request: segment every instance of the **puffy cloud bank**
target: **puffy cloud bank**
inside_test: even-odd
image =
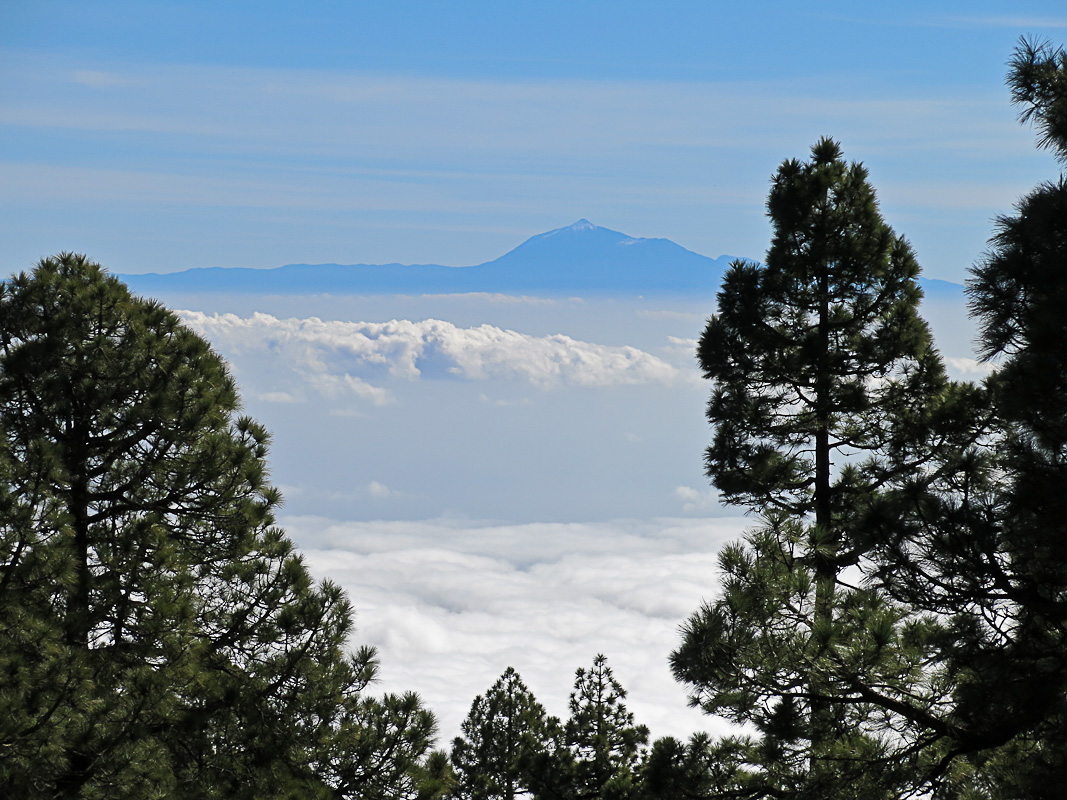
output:
[[[696,730],[724,731],[724,723],[687,707],[684,688],[669,675],[668,655],[680,642],[678,627],[717,587],[716,553],[723,543],[738,538],[749,522],[743,518],[630,520],[589,523],[490,524],[459,520],[342,522],[312,517],[293,517],[281,520],[303,551],[314,573],[344,585],[357,611],[355,642],[377,645],[382,663],[380,690],[417,690],[439,716],[443,745],[456,735],[474,697],[485,691],[507,666],[514,666],[551,713],[565,717],[575,669],[589,664],[597,653],[604,653],[629,694],[628,705],[655,736],[687,734]]]
[[[314,317],[282,319],[259,311],[245,318],[231,313],[209,314],[198,311],[180,311],[180,316],[193,328],[208,338],[225,357],[245,363],[260,357],[296,371],[312,389],[325,396],[357,396],[378,404],[389,402],[389,393],[383,384],[390,380],[449,379],[480,381],[500,379],[525,381],[543,389],[560,386],[599,387],[639,384],[672,384],[682,375],[677,367],[643,350],[629,346],[610,346],[581,341],[562,334],[535,336],[486,324],[465,328],[443,320],[393,320],[383,323],[330,321]],[[275,386],[261,389],[261,398],[281,402],[299,401],[299,396]]]

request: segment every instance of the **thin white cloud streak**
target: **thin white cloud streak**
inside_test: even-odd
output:
[[[498,183],[519,178],[605,180],[642,192],[650,179],[671,193],[686,185],[679,171],[701,165],[700,153],[714,150],[789,153],[796,148],[798,131],[806,131],[804,142],[829,130],[863,146],[866,152],[933,152],[946,147],[1003,159],[1006,142],[1015,142],[1021,153],[1029,152],[1029,137],[1019,130],[996,90],[970,96],[896,96],[867,87],[820,84],[818,94],[790,81],[721,83],[668,81],[470,80],[328,72],[189,66],[148,66],[138,71],[67,69],[26,61],[21,69],[38,74],[19,83],[0,111],[6,126],[153,135],[159,149],[233,154],[263,170],[258,155],[300,160],[300,176],[314,175],[319,192],[330,180],[373,185],[467,181]],[[190,168],[207,180],[218,166],[216,158],[199,166],[182,163],[181,175]],[[728,203],[748,194],[747,188],[718,188]],[[309,159],[342,159],[318,169]],[[268,178],[287,189],[285,175]],[[229,163],[226,168],[240,172],[242,163]]]
[[[884,88],[849,77],[828,81],[723,82],[458,79],[320,71],[174,65],[121,65],[13,54],[9,60],[16,76],[0,97],[0,124],[17,141],[39,136],[56,141],[62,152],[31,147],[0,164],[8,215],[19,220],[5,244],[17,257],[31,259],[59,226],[81,247],[117,254],[120,271],[169,270],[207,263],[273,266],[290,260],[475,263],[494,257],[527,235],[582,215],[635,235],[664,236],[712,256],[725,252],[758,257],[766,247],[764,204],[767,179],[784,157],[803,157],[814,140],[829,133],[844,143],[846,155],[868,163],[889,216],[910,221],[906,231],[929,266],[949,278],[982,246],[990,217],[1043,177],[1048,169],[996,85],[985,91]],[[174,213],[187,214],[197,236],[183,236]],[[485,230],[486,237],[460,237],[467,230]],[[418,232],[397,238],[397,229]]]
[[[597,523],[498,525],[458,520],[354,523],[299,516],[281,520],[304,552],[313,573],[343,585],[357,610],[357,642],[378,646],[382,662],[381,690],[417,690],[440,717],[443,745],[454,736],[475,695],[484,692],[508,665],[516,668],[550,712],[564,717],[575,668],[588,665],[596,653],[603,652],[630,695],[628,705],[655,736],[685,736],[696,730],[725,731],[725,724],[686,707],[685,689],[670,676],[667,657],[680,642],[678,627],[716,588],[716,553],[723,543],[739,538],[748,523],[745,519],[620,521]]]
[[[1017,30],[1032,30],[1042,28],[1067,28],[1067,17],[1054,18],[1050,17],[1016,16],[961,16],[949,18],[950,22],[957,25],[975,27],[996,27]]]
[[[40,74],[3,106],[3,120],[14,126],[94,131],[152,133],[213,139],[220,149],[349,156],[357,149],[362,162],[376,156],[394,156],[399,149],[417,146],[435,152],[510,152],[582,155],[626,152],[635,146],[752,148],[791,141],[788,131],[799,123],[857,127],[881,141],[903,140],[932,149],[946,136],[981,144],[983,135],[1011,131],[1010,118],[997,122],[1004,105],[995,91],[972,96],[880,96],[869,87],[857,98],[850,84],[820,85],[818,95],[791,81],[718,83],[670,81],[508,80],[471,80],[313,71],[191,66],[148,66],[135,71],[80,70],[81,79],[48,64],[37,64]],[[58,100],[78,106],[78,113],[56,113]],[[99,86],[87,85],[84,75],[96,75]]]
[[[1067,18],[1028,16],[952,15],[934,13],[926,16],[917,14],[912,10],[902,10],[895,15],[887,16],[884,8],[872,6],[876,15],[871,17],[838,14],[826,15],[827,19],[840,22],[881,27],[907,28],[942,28],[961,29],[983,27],[1009,29],[1013,31],[1023,31],[1044,28],[1060,28],[1067,27]],[[932,6],[930,10],[936,12],[937,8]]]
[[[136,85],[139,81],[126,75],[99,70],[75,70],[71,75],[71,79],[74,83],[95,89],[119,87]]]
[[[637,316],[648,319],[655,320],[675,320],[693,323],[698,323],[707,318],[707,314],[697,311],[659,310],[647,310],[641,309],[636,312]]]
[[[563,300],[556,298],[525,295],[513,295],[500,293],[478,292],[468,292],[445,295],[435,295],[429,294],[421,295],[422,298],[437,298],[452,299],[458,301],[479,301],[491,304],[503,305],[544,306],[550,307],[565,304],[573,306],[580,306],[584,304],[584,300],[579,297],[573,297]]]
[[[946,214],[952,209],[972,209],[977,210],[996,207],[1005,200],[1005,185],[986,181],[976,181],[968,185],[969,196],[961,196],[957,185],[926,181],[901,182],[892,179],[880,182],[879,195],[883,197],[891,196],[897,208],[909,208],[913,210]],[[1030,190],[1031,186],[1023,180],[1019,181],[1010,202],[1015,202],[1016,196]]]
[[[387,380],[415,381],[425,377],[474,381],[521,380],[543,389],[559,387],[602,387],[644,384],[670,385],[693,377],[660,358],[632,346],[608,346],[583,341],[561,334],[534,336],[486,324],[466,329],[442,320],[393,320],[382,323],[329,321],[316,318],[282,319],[261,312],[245,318],[234,314],[209,314],[198,311],[179,311],[184,321],[211,341],[221,353],[237,363],[245,375],[257,372],[250,363],[267,357],[274,365],[284,365],[301,378],[303,386],[327,398],[357,397],[380,406],[390,401]],[[293,403],[299,396],[281,386],[251,388],[262,399]]]
[[[316,176],[299,169],[267,165],[258,170],[236,169],[177,174],[160,169],[137,170],[34,163],[0,163],[0,180],[8,200],[73,210],[105,206],[153,209],[180,207],[211,213],[238,213],[245,225],[244,216],[275,221],[269,232],[291,231],[291,238],[280,239],[269,255],[252,246],[235,247],[231,233],[211,253],[174,261],[174,255],[150,251],[115,267],[119,272],[168,271],[204,265],[271,267],[297,261],[440,263],[465,266],[493,259],[537,231],[529,228],[500,226],[489,230],[491,237],[465,236],[462,250],[471,255],[451,257],[442,249],[407,251],[407,237],[383,233],[396,230],[458,234],[488,230],[483,226],[434,224],[431,220],[441,213],[463,219],[532,218],[551,210],[553,222],[567,222],[556,208],[574,205],[576,215],[589,208],[644,209],[650,214],[680,202],[690,209],[761,207],[763,180],[747,183],[744,189],[684,184],[684,177],[665,175],[656,186],[635,175],[581,177],[540,174],[465,176],[452,182],[437,180],[364,178],[333,170]],[[395,242],[386,253],[369,254],[352,243],[383,235]],[[311,226],[329,229],[344,242],[304,242]],[[384,220],[396,217],[420,221],[398,224]],[[1017,191],[1004,196],[1013,199],[1024,187],[1021,182]]]

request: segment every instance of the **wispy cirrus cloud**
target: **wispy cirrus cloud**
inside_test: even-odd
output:
[[[1016,15],[977,15],[956,16],[945,18],[948,24],[954,24],[962,26],[972,26],[1006,28],[1014,30],[1031,30],[1045,28],[1067,28],[1067,16],[1054,17],[1050,16]]]
[[[763,252],[766,233],[762,221],[766,179],[783,157],[801,156],[815,139],[830,132],[846,144],[846,154],[868,162],[892,213],[909,212],[909,237],[926,252],[976,249],[984,239],[989,216],[1024,191],[1041,172],[1017,168],[1032,151],[1031,137],[1018,126],[998,89],[857,83],[851,74],[808,82],[786,73],[775,79],[729,81],[658,79],[467,78],[338,70],[259,68],[214,65],[124,64],[22,55],[12,62],[19,77],[0,99],[0,123],[17,141],[56,140],[62,157],[28,145],[0,163],[0,178],[15,214],[34,207],[49,224],[62,217],[82,242],[127,255],[118,271],[172,270],[205,263],[273,265],[287,261],[339,261],[356,246],[358,261],[474,263],[494,257],[527,235],[584,215],[634,234],[667,236],[704,254]],[[134,231],[100,241],[104,227],[84,220],[105,213],[119,228],[143,220]],[[197,237],[184,237],[174,230],[174,210],[197,221]],[[926,223],[931,208],[955,223],[955,244],[947,241],[949,225]],[[17,223],[14,238],[29,249],[32,236]],[[1009,156],[1014,168],[987,170]]]

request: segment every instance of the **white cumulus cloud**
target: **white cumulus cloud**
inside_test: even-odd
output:
[[[373,498],[383,499],[398,496],[400,493],[393,489],[378,481],[374,480],[367,485],[367,491]]]
[[[698,489],[688,486],[677,486],[674,491],[674,496],[681,501],[684,512],[707,512],[719,506],[719,496],[713,489]]]
[[[953,371],[965,378],[985,377],[995,371],[997,367],[994,363],[980,361],[974,358],[962,357],[947,357],[945,360],[948,367]]]
[[[536,336],[487,324],[467,328],[434,318],[418,321],[399,319],[379,323],[322,320],[316,317],[284,319],[260,312],[244,317],[232,313],[210,314],[198,311],[180,311],[181,317],[235,364],[239,370],[264,358],[275,370],[280,364],[298,376],[302,384],[326,398],[356,397],[380,406],[391,401],[388,380],[453,379],[472,381],[521,380],[545,389],[559,386],[600,387],[634,384],[672,384],[681,376],[678,368],[637,347],[600,345],[559,334]],[[278,400],[300,396],[291,387],[260,387],[260,394]]]

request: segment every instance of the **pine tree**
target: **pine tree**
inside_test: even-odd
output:
[[[626,691],[614,677],[604,655],[597,654],[590,669],[578,668],[569,703],[570,715],[564,729],[565,741],[573,761],[572,796],[576,798],[596,798],[600,800],[633,796],[641,750],[648,740],[647,727],[635,725],[633,715],[625,706]]]
[[[454,740],[450,758],[457,778],[453,796],[473,800],[512,800],[528,791],[530,781],[526,772],[532,756],[544,750],[550,723],[544,709],[536,700],[513,668],[509,667],[484,695],[476,697],[461,727],[462,735]]]
[[[1023,38],[1010,61],[1007,82],[1012,94],[1012,103],[1021,107],[1020,118],[1021,122],[1034,122],[1039,132],[1038,145],[1052,151],[1061,162],[1067,162],[1067,50],[1047,42],[1042,43]]]
[[[364,693],[376,670],[372,649],[346,654],[353,613],[343,593],[329,582],[317,586],[272,516],[280,495],[266,480],[267,432],[238,414],[238,393],[220,357],[161,305],[131,296],[122,284],[82,256],[62,254],[0,285],[0,781],[10,797],[317,797],[401,797],[433,736],[434,722],[413,695],[375,699]]]
[[[691,619],[673,665],[703,707],[755,725],[761,734],[724,753],[734,770],[711,781],[710,796],[895,797],[930,793],[936,797],[999,800],[1060,797],[1067,772],[1067,556],[1063,486],[1067,481],[1067,325],[1061,309],[1067,293],[1067,187],[1062,177],[1028,194],[1012,216],[1000,217],[990,251],[975,269],[967,290],[981,329],[983,355],[998,367],[982,387],[941,382],[934,359],[914,350],[894,389],[890,373],[869,385],[898,392],[899,402],[860,405],[864,418],[880,417],[865,461],[855,447],[828,484],[819,448],[847,437],[801,432],[793,423],[814,417],[820,390],[797,373],[783,385],[798,392],[786,404],[761,381],[765,364],[794,364],[790,349],[772,347],[781,324],[760,327],[745,320],[776,320],[761,268],[738,264],[720,297],[720,321],[711,319],[701,352],[712,366],[731,359],[731,336],[757,346],[736,359],[737,392],[731,398],[718,387],[709,407],[712,417],[726,409],[709,454],[709,472],[725,496],[774,509],[746,543],[723,550],[723,595]],[[1026,119],[1037,123],[1042,144],[1067,161],[1067,55],[1060,49],[1023,41],[1012,63],[1009,83]],[[820,517],[837,530],[821,530],[818,493],[831,486],[829,506]],[[730,328],[723,301],[731,301],[741,323]],[[731,373],[717,368],[708,375],[721,381]],[[796,243],[817,241],[801,234]]]
[[[641,767],[639,796],[644,800],[704,800],[724,795],[734,797],[758,796],[759,792],[751,790],[757,785],[753,780],[754,776],[746,773],[742,766],[746,747],[745,743],[735,738],[727,737],[717,742],[705,733],[696,733],[691,736],[688,742],[682,742],[671,737],[664,737],[655,742]]]
[[[899,433],[927,418],[947,387],[942,366],[917,308],[922,294],[915,281],[920,270],[909,245],[883,222],[865,168],[844,161],[838,144],[825,138],[813,147],[810,162],[786,161],[775,175],[767,205],[775,233],[764,265],[734,262],[718,294],[718,313],[709,319],[697,352],[706,378],[715,382],[707,414],[715,432],[706,457],[707,472],[725,500],[760,513],[764,523],[741,544],[725,548],[719,559],[724,577],[721,596],[691,618],[671,662],[677,677],[690,685],[693,703],[759,729],[760,738],[749,742],[747,760],[762,776],[752,796],[884,797],[902,765],[887,750],[889,719],[870,704],[875,691],[909,694],[930,646],[929,633],[899,606],[855,582],[872,546],[855,522],[887,482],[916,471],[927,455],[923,446],[915,447]]]
[[[1067,291],[1067,183],[1062,176],[1035,189],[1018,203],[1015,215],[998,217],[990,249],[973,270],[967,291],[979,326],[982,355],[998,367],[983,386],[982,413],[970,415],[972,433],[939,454],[922,479],[886,495],[876,512],[882,592],[900,602],[948,621],[938,663],[954,684],[951,696],[926,723],[922,736],[945,753],[932,780],[967,788],[976,798],[1059,797],[1067,776],[1067,543],[1065,487],[1067,480],[1067,326],[1062,310]],[[1067,52],[1024,40],[1014,54],[1008,78],[1014,101],[1024,107],[1020,118],[1037,124],[1040,144],[1067,162]]]

